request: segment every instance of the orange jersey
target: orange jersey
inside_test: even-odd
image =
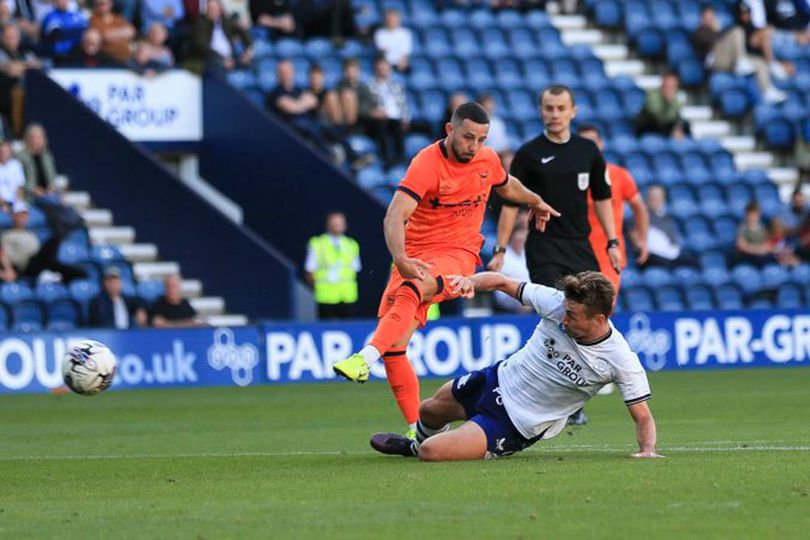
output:
[[[423,149],[414,157],[403,179],[397,189],[417,200],[418,206],[408,220],[405,231],[405,244],[407,255],[414,257],[423,252],[450,248],[468,251],[478,257],[484,239],[480,232],[491,188],[505,185],[508,178],[497,154],[489,147],[483,147],[469,163],[460,163],[451,159],[443,140]]]
[[[638,192],[637,185],[628,170],[615,164],[607,164],[606,173],[611,184],[612,196],[611,200],[613,211],[614,225],[623,259],[623,268],[626,264],[625,245],[623,230],[624,203],[633,199]],[[589,219],[591,231],[589,238],[591,245],[601,264],[600,256],[606,252],[607,238],[595,213],[593,201],[589,196],[588,203]]]

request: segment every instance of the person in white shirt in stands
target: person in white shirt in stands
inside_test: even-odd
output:
[[[467,278],[458,276],[448,279],[448,285],[470,298],[477,291],[499,290],[507,293],[535,309],[542,318],[525,346],[505,360],[485,369],[469,373],[446,383],[430,398],[421,402],[416,442],[396,433],[377,433],[370,441],[373,448],[381,453],[406,456],[417,456],[423,461],[461,461],[506,456],[525,449],[542,439],[549,439],[563,430],[570,415],[579,409],[605,385],[612,382],[616,383],[635,426],[638,451],[630,455],[635,458],[656,458],[656,425],[647,403],[651,396],[648,379],[638,357],[608,318],[613,308],[615,290],[611,282],[599,272],[587,271],[562,278],[558,289],[511,279],[495,272],[483,272]],[[466,420],[459,428],[450,430],[449,422]]]
[[[504,259],[500,271],[506,276],[522,282],[530,281],[526,260],[525,245],[528,234],[528,212],[519,212],[517,220],[508,244],[505,248],[499,248],[504,250]],[[495,306],[501,311],[515,313],[525,313],[530,312],[531,308],[526,306],[510,295],[501,291],[494,291]]]
[[[22,201],[24,197],[24,188],[26,181],[24,170],[20,161],[13,157],[12,150],[9,143],[3,140],[0,144],[0,205],[4,211],[11,214],[11,207],[15,201]]]
[[[401,72],[406,72],[409,67],[409,61],[413,46],[413,38],[411,30],[401,26],[401,16],[398,10],[391,8],[385,11],[384,20],[384,26],[376,30],[374,34],[374,42],[378,51],[383,54],[391,65]]]
[[[369,136],[377,141],[381,149],[385,168],[405,161],[404,138],[409,129],[410,114],[408,110],[405,91],[403,86],[392,78],[390,62],[381,56],[375,59],[374,68],[374,78],[368,85],[376,105],[372,108],[368,117],[364,119]]]

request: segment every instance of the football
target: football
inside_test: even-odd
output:
[[[81,395],[94,395],[104,391],[112,384],[116,369],[116,357],[107,346],[97,341],[91,340],[82,340],[71,346],[64,356],[62,363],[62,373],[64,382],[72,391]]]

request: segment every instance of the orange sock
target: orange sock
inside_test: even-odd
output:
[[[420,403],[418,378],[406,355],[406,351],[389,351],[383,355],[383,360],[389,385],[391,388],[399,408],[407,424],[415,424],[419,417],[419,407]]]
[[[405,335],[413,322],[419,305],[421,301],[421,296],[416,286],[412,283],[406,281],[397,290],[393,304],[386,314],[379,321],[377,327],[369,343],[383,356],[387,351]]]

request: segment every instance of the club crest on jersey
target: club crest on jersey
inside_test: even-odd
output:
[[[479,171],[478,173],[479,177],[482,187],[486,185],[489,172],[485,170],[483,171]]]
[[[582,191],[587,190],[589,186],[589,173],[585,172],[586,173],[578,173],[578,188]]]

